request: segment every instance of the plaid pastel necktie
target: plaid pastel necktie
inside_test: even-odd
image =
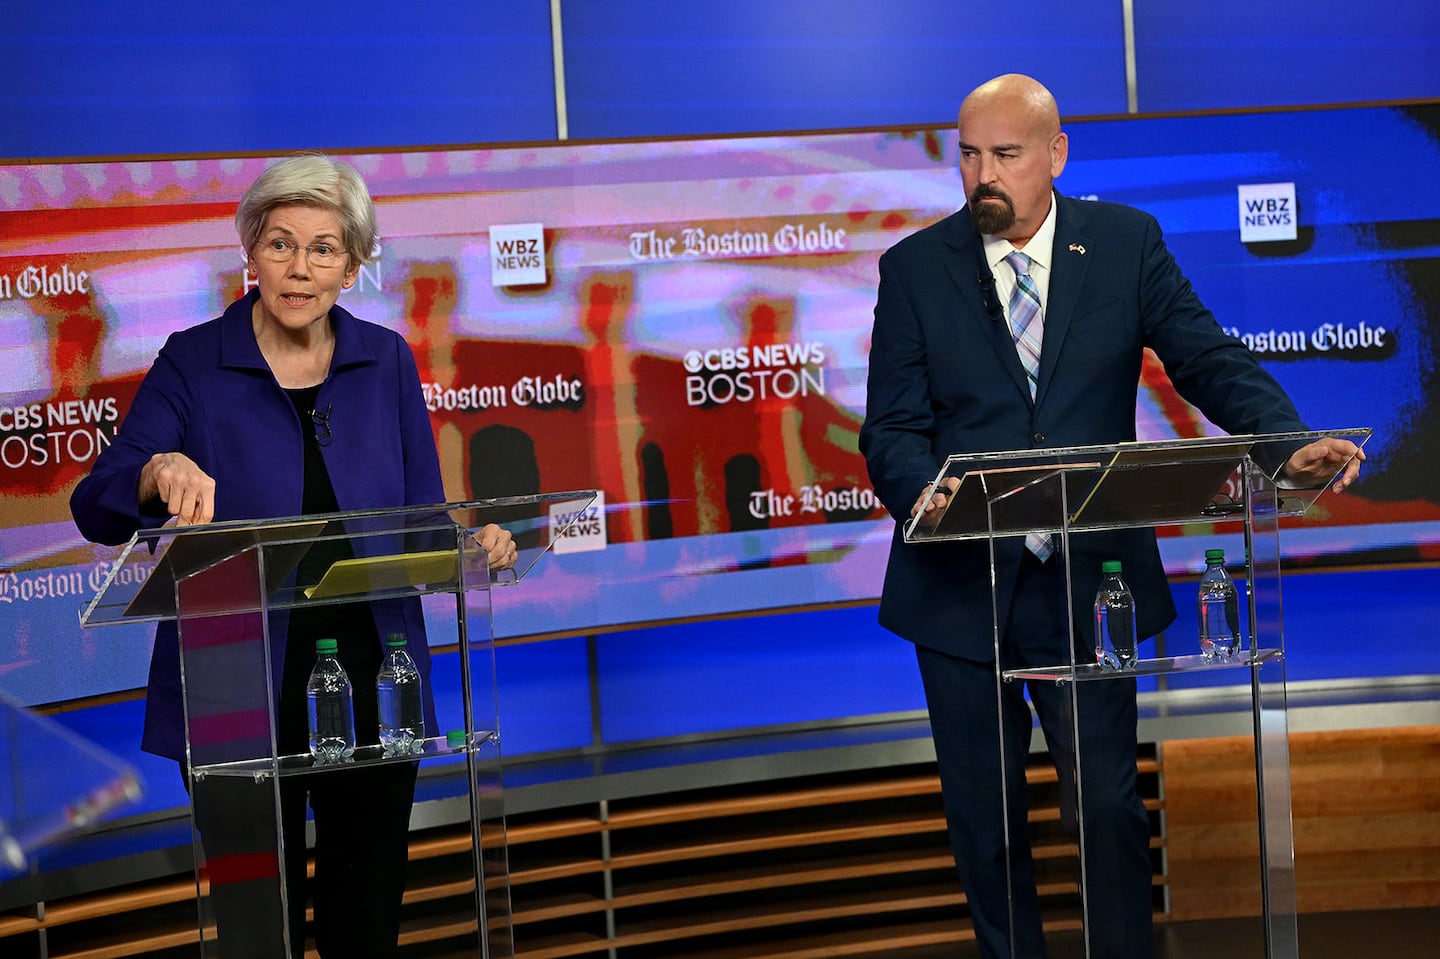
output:
[[[1009,302],[1009,321],[1012,337],[1025,372],[1032,400],[1036,394],[1038,371],[1043,332],[1043,320],[1038,290],[1029,272],[1032,260],[1025,254],[1016,250],[1004,258],[1014,272],[1017,284]],[[1026,536],[1024,545],[1043,563],[1055,550],[1050,535],[1033,533]]]
[[[1009,303],[1009,321],[1012,338],[1026,373],[1031,397],[1035,398],[1043,330],[1043,323],[1038,289],[1029,273],[1031,258],[1021,252],[1016,251],[1006,256],[1005,260],[1015,273],[1016,285]]]

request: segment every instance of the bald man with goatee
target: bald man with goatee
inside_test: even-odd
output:
[[[996,540],[993,607],[989,545],[982,541],[906,544],[901,529],[914,516],[937,516],[945,497],[923,495],[950,454],[1057,449],[1135,441],[1137,394],[1144,348],[1153,349],[1181,394],[1229,434],[1252,434],[1308,430],[1282,388],[1202,304],[1166,247],[1156,219],[1128,206],[1068,199],[1053,189],[1069,155],[1055,98],[1034,78],[1013,74],[992,79],[967,95],[959,112],[959,163],[967,206],[896,244],[880,260],[865,420],[859,441],[875,491],[897,522],[880,605],[880,624],[915,644],[935,742],[950,840],[981,952],[988,959],[1046,956],[1026,827],[1024,768],[1033,726],[1021,682],[996,684],[996,656],[1005,670],[1094,659],[1091,605],[1105,560],[1119,559],[1136,599],[1138,636],[1148,639],[1173,621],[1176,613],[1152,529],[1105,531],[1070,536],[1074,636],[1067,625],[1063,563],[1053,539],[1012,537]],[[1027,689],[1061,779],[1063,818],[1075,830],[1077,782],[1083,789],[1085,874],[1090,906],[1086,927],[1091,959],[1145,959],[1153,954],[1149,819],[1136,787],[1136,698],[1133,678],[1076,684],[1078,725],[1069,688],[1037,682]],[[1326,439],[1294,451],[1278,469],[1288,483],[1344,489],[1356,478],[1363,454],[1347,441]],[[1008,883],[1004,794],[1009,796]]]

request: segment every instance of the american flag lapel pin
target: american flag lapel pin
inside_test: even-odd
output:
[[[1086,254],[1086,249],[1082,244],[1070,243],[1068,248],[1070,252],[1077,252],[1082,256]]]

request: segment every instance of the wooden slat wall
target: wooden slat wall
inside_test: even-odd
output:
[[[1296,855],[1297,902],[1300,913],[1440,905],[1440,726],[1293,734],[1290,739],[1293,823]],[[1250,737],[1174,741],[1163,746],[1169,890],[1173,919],[1200,919],[1253,914],[1259,883],[1252,744]]]
[[[937,779],[932,768],[910,766],[792,781],[773,781],[513,816],[508,823],[513,918],[518,958],[531,959],[617,955],[639,959],[662,956],[879,956],[900,943],[919,945],[963,941],[971,937],[946,840]],[[50,959],[158,959],[193,954],[196,940],[192,877],[184,875],[55,903],[28,914],[0,916],[0,954],[10,959],[40,956],[39,934],[47,934]],[[475,930],[469,830],[453,827],[413,837],[401,954],[430,957],[474,955]],[[1055,929],[1074,924],[1075,846],[1059,829],[1054,770],[1039,759],[1030,772],[1033,825],[1044,895],[1055,905]],[[1149,758],[1142,763],[1158,814],[1159,770]]]
[[[817,956],[889,956],[903,944],[917,946],[964,942],[972,938],[947,842],[937,779],[932,768],[910,767],[831,777],[821,782],[765,783],[680,796],[611,802],[594,813],[592,838],[573,830],[553,841],[527,841],[530,824],[521,819],[510,832],[516,954],[521,959],[547,959],[615,953],[627,959]],[[1074,843],[1059,830],[1054,771],[1042,760],[1030,769],[1032,822],[1043,897],[1051,904],[1052,928],[1074,926],[1077,874]],[[1159,780],[1157,763],[1147,758],[1140,765],[1152,792],[1149,802],[1159,823]]]

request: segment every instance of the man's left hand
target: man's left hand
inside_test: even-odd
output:
[[[1363,450],[1351,441],[1332,437],[1324,437],[1297,450],[1287,461],[1282,471],[1283,477],[1300,488],[1315,488],[1326,482],[1344,465],[1344,473],[1335,478],[1332,486],[1334,492],[1343,492],[1359,475],[1361,464],[1366,458]]]

